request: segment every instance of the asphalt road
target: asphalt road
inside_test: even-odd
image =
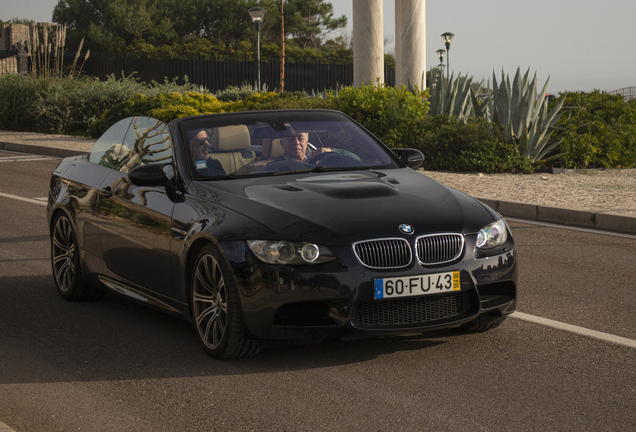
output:
[[[465,335],[452,332],[374,339],[356,339],[303,347],[283,345],[265,350],[256,357],[235,361],[213,361],[199,348],[192,325],[113,296],[85,303],[64,302],[55,292],[49,262],[49,239],[44,206],[38,202],[47,195],[49,175],[59,160],[15,159],[17,154],[0,152],[0,315],[0,421],[17,432],[70,431],[351,430],[467,430],[615,430],[636,430],[636,349],[513,318],[496,329],[483,334]],[[636,340],[636,264],[636,239],[512,222],[520,260],[519,312]]]

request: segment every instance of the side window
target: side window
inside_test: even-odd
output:
[[[167,125],[155,119],[147,117],[134,117],[126,135],[123,144],[120,155],[120,163],[118,169],[123,172],[130,172],[135,166],[153,163],[165,163],[170,161],[173,155],[173,150],[169,132]]]
[[[118,122],[109,128],[97,141],[92,149],[89,160],[91,162],[117,170],[120,164],[122,149],[122,144],[133,118],[126,118]]]

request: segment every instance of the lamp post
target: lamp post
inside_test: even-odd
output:
[[[450,69],[449,64],[449,54],[451,42],[454,36],[454,34],[449,32],[446,32],[441,35],[445,44],[447,53],[447,79],[449,76]]]
[[[440,49],[436,51],[438,55],[438,57],[440,61],[440,65],[438,66],[439,70],[439,76],[442,77],[443,77],[443,70],[444,66],[443,63],[444,55],[446,51],[444,49]]]
[[[266,9],[259,7],[254,7],[248,10],[257,31],[257,69],[258,90],[260,93],[261,87],[260,61],[260,31],[262,24],[264,15],[267,11]]]

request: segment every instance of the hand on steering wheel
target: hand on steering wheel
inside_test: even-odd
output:
[[[318,149],[312,156],[312,157],[307,160],[307,163],[317,164],[318,162],[319,161],[326,157],[334,154],[332,150],[333,149],[326,150],[326,149],[322,151],[318,153],[319,152],[317,151],[322,149]]]

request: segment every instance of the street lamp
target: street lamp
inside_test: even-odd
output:
[[[441,64],[442,62],[443,64],[444,55],[446,51],[444,49],[440,49],[436,51],[438,55]]]
[[[260,31],[262,24],[264,15],[267,11],[266,9],[259,7],[254,7],[248,10],[248,11],[255,26],[257,31],[257,67],[258,91],[262,90],[261,89],[261,85],[260,62]]]
[[[446,32],[441,35],[445,44],[447,53],[447,78],[448,78],[450,70],[449,63],[449,54],[451,42],[454,36],[454,34],[449,32]]]
[[[440,49],[436,51],[438,55],[440,62],[440,66],[438,66],[439,70],[439,74],[438,74],[441,78],[443,75],[443,63],[444,55],[446,51],[444,49]],[[441,65],[441,69],[440,67]]]

